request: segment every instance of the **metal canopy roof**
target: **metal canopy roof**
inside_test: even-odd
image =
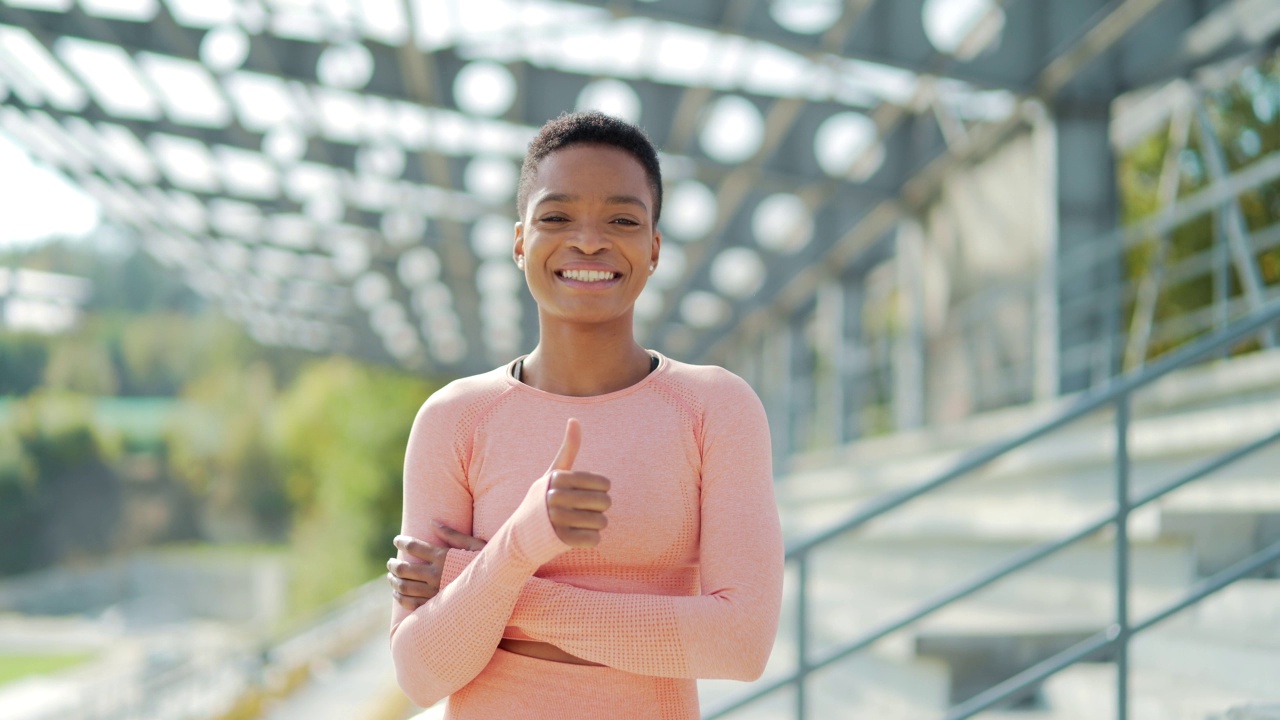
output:
[[[661,148],[668,187],[663,262],[636,311],[643,342],[696,361],[747,316],[805,303],[816,276],[864,266],[882,251],[880,240],[904,210],[928,200],[949,169],[983,155],[1023,123],[1023,100],[1036,97],[1057,110],[1106,116],[1112,99],[1125,90],[1166,79],[1260,42],[1248,14],[1252,0],[727,0],[568,2],[531,0],[0,0],[0,129],[96,196],[110,218],[137,231],[147,248],[266,342],[392,358],[410,367],[465,373],[480,371],[530,348],[536,340],[535,310],[509,257],[515,181],[526,144],[541,123],[574,107],[597,107],[639,122]]]

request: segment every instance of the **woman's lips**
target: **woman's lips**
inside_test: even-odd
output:
[[[615,285],[621,280],[622,274],[607,270],[568,269],[559,271],[555,273],[562,283],[568,286],[579,289],[604,289]]]

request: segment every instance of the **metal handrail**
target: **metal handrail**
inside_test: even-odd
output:
[[[1131,637],[1243,577],[1280,559],[1280,542],[1202,582],[1187,597],[1136,624],[1129,621],[1129,551],[1127,521],[1131,512],[1279,440],[1280,430],[1213,458],[1135,499],[1130,497],[1128,438],[1131,394],[1166,375],[1259,333],[1280,321],[1280,301],[1272,301],[1230,326],[1135,371],[1118,377],[1107,386],[1085,394],[1059,414],[1010,439],[974,451],[932,479],[877,499],[836,525],[791,545],[786,552],[786,562],[797,564],[797,669],[708,714],[706,720],[723,717],[787,686],[796,687],[796,718],[805,720],[807,708],[805,681],[809,675],[1025,568],[1114,524],[1115,532],[1117,602],[1115,623],[1103,632],[950,709],[944,720],[963,720],[1002,701],[1070,665],[1105,652],[1115,652],[1118,669],[1117,720],[1128,720],[1128,645]],[[809,558],[812,551],[915,499],[944,486],[1014,450],[1043,437],[1095,411],[1114,404],[1116,408],[1116,509],[1065,537],[1019,553],[1006,562],[921,604],[918,608],[816,658],[809,657],[808,596]]]

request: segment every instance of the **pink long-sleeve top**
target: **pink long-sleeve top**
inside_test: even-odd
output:
[[[488,541],[482,552],[449,551],[439,593],[412,613],[394,604],[391,644],[399,684],[412,700],[424,707],[467,686],[486,670],[502,637],[545,641],[581,658],[640,677],[679,679],[658,694],[696,710],[696,678],[755,679],[762,673],[776,634],[781,597],[783,549],[771,474],[770,437],[758,397],[742,379],[719,367],[682,364],[659,355],[659,366],[642,381],[621,391],[586,398],[541,392],[514,379],[511,365],[452,383],[427,399],[414,422],[405,460],[403,534],[433,539],[432,520]],[[595,549],[570,548],[557,538],[545,509],[546,474],[571,416],[581,421],[582,443],[573,469],[599,473],[611,479],[609,523]]]

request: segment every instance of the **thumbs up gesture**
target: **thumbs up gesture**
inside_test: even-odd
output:
[[[612,505],[609,493],[610,481],[602,475],[572,469],[581,444],[581,429],[577,419],[569,419],[563,442],[548,472],[549,480],[546,501],[548,516],[557,535],[562,542],[573,547],[588,548],[599,544],[602,530],[607,526],[605,511]]]

